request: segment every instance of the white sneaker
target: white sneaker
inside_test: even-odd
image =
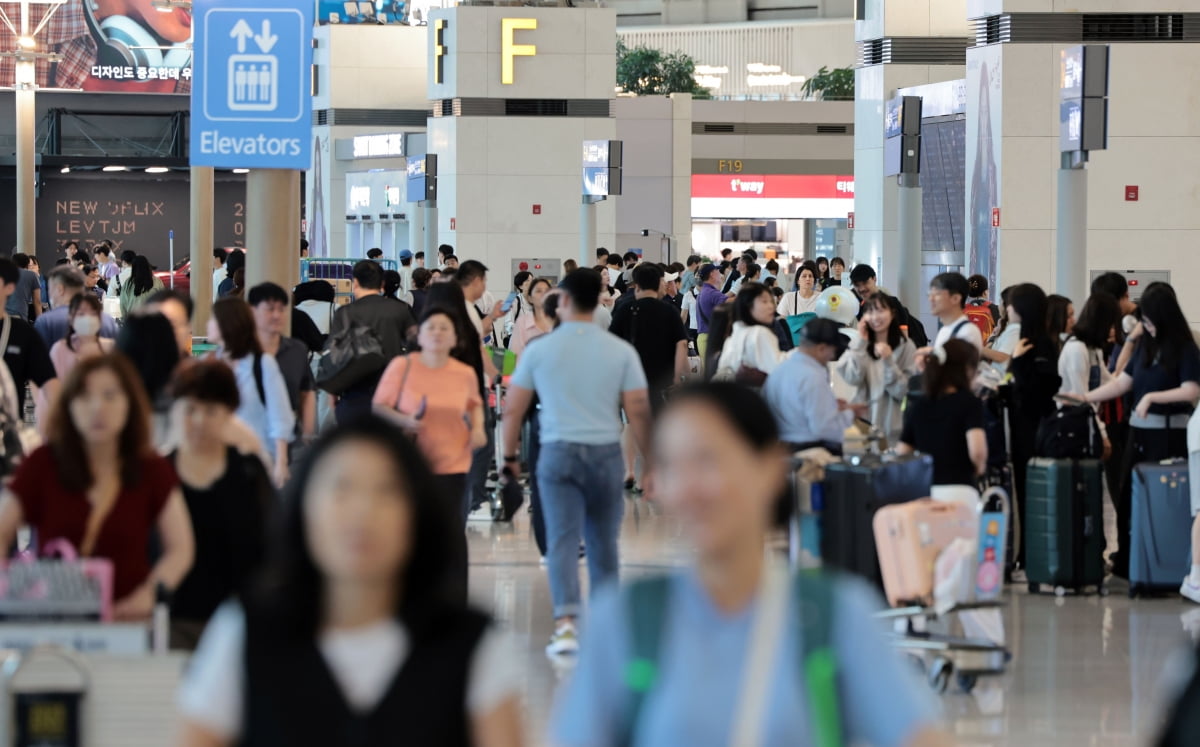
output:
[[[1180,588],[1180,594],[1185,598],[1193,602],[1200,604],[1200,586],[1192,585],[1190,576],[1185,578]]]
[[[552,657],[565,656],[573,656],[578,653],[579,647],[576,628],[573,622],[564,622],[558,624],[549,644],[546,648],[547,655]]]

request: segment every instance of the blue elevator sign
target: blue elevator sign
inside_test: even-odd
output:
[[[190,164],[206,166],[308,170],[311,166],[311,84],[313,3],[302,0],[251,0],[239,4],[229,0],[196,0],[194,4],[194,76],[191,99]]]

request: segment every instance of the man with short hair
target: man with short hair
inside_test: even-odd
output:
[[[687,355],[687,336],[678,313],[671,304],[662,302],[661,286],[666,278],[659,266],[644,262],[634,269],[635,299],[615,310],[609,331],[631,344],[637,351],[647,382],[652,412],[656,413],[665,402],[667,391],[684,377],[688,370]]]
[[[709,323],[716,308],[726,302],[727,298],[720,290],[722,279],[717,267],[711,264],[703,265],[698,274],[701,284],[701,289],[696,304],[697,326],[698,333],[697,340],[698,351],[702,360],[705,358],[709,331]]]
[[[73,298],[85,292],[85,280],[83,274],[68,263],[57,267],[49,273],[47,280],[51,306],[51,310],[39,316],[34,327],[43,340],[47,349],[51,348],[55,342],[66,337],[70,333],[69,314],[69,304]],[[102,338],[116,339],[118,332],[118,327],[115,321],[109,314],[102,312],[100,334]]]
[[[94,255],[97,266],[99,270],[102,282],[102,286],[106,291],[109,282],[119,274],[120,268],[112,255],[112,249],[111,242],[105,240],[98,243],[94,249]]]
[[[632,290],[633,285],[632,274],[633,270],[638,264],[641,258],[636,252],[628,251],[623,256],[624,268],[621,272],[616,284],[612,287],[622,294]]]
[[[445,255],[444,266],[444,270],[454,271],[459,268],[459,261],[456,255],[452,254]]]
[[[385,363],[407,351],[408,341],[416,331],[417,323],[407,303],[383,297],[384,274],[382,267],[372,260],[361,260],[354,265],[352,284],[353,302],[343,306],[335,312],[330,330],[330,338],[337,337],[354,323],[371,329],[380,341]],[[335,412],[337,420],[344,423],[353,418],[371,412],[371,398],[385,369],[381,366],[378,371],[366,375],[358,382],[342,392],[338,399]]]
[[[41,337],[23,317],[7,312],[9,297],[16,289],[21,277],[19,269],[13,261],[0,258],[0,308],[6,309],[0,312],[0,338],[7,331],[7,347],[0,352],[14,382],[17,397],[18,417],[23,416],[26,388],[26,384],[31,382],[41,390],[44,396],[39,401],[51,402],[56,398],[59,390],[59,382],[46,345]]]
[[[685,271],[681,277],[681,284],[680,293],[686,296],[692,288],[698,285],[699,281],[697,273],[702,261],[701,255],[693,254],[687,258]]]
[[[748,251],[742,255],[738,260],[734,271],[730,273],[723,288],[723,292],[730,297],[735,297],[743,282],[749,266],[754,263],[754,259]]]
[[[104,290],[100,287],[101,277],[99,269],[96,265],[85,265],[81,270],[84,276],[85,282],[85,291],[95,296],[102,301],[104,296]]]
[[[810,321],[802,328],[797,352],[785,358],[767,378],[763,393],[777,419],[781,439],[792,452],[820,446],[841,455],[845,430],[852,425],[856,416],[861,417],[868,411],[868,404],[850,404],[836,398],[831,387],[829,364],[839,359],[849,345],[849,338],[841,333],[839,324],[833,320],[818,318]]]
[[[218,286],[218,298],[222,298],[230,294],[234,288],[234,279],[238,270],[244,270],[245,266],[245,252],[241,249],[235,249],[227,254],[225,264],[226,276]]]
[[[19,277],[7,297],[5,309],[7,313],[27,321],[35,319],[41,314],[42,304],[41,281],[37,273],[30,269],[32,260],[29,255],[22,253],[15,253],[12,260],[17,268]]]
[[[932,349],[938,349],[951,339],[958,339],[971,343],[978,351],[983,349],[983,341],[981,332],[969,319],[965,313],[965,307],[969,294],[969,284],[964,276],[957,272],[941,273],[932,280],[929,289],[930,312],[939,319],[942,325],[935,338]],[[924,348],[926,354],[932,351]]]
[[[1132,315],[1138,306],[1131,300],[1128,281],[1121,275],[1115,272],[1105,272],[1095,278],[1091,285],[1091,293],[1095,294],[1101,292],[1105,293],[1118,301],[1122,316]]]
[[[214,303],[219,297],[219,290],[223,282],[228,277],[226,264],[227,254],[224,248],[216,247],[212,251],[214,269],[212,275],[212,292]]]
[[[424,251],[418,251],[414,256],[414,269],[425,269],[426,267],[425,260],[426,256]]]
[[[310,245],[308,239],[301,238],[300,243],[300,259],[308,258],[309,254],[309,247]]]
[[[877,275],[874,269],[866,264],[859,264],[851,271],[850,280],[853,289],[858,296],[864,300],[870,296],[880,292],[891,295],[877,285]]]
[[[464,293],[467,313],[480,337],[481,353],[485,376],[485,382],[489,383],[500,374],[487,348],[488,335],[492,334],[495,322],[503,316],[502,303],[494,303],[485,316],[475,304],[485,297],[486,287],[487,267],[477,260],[467,260],[460,265],[454,274],[455,281],[459,283]],[[490,408],[485,408],[485,428],[489,443],[474,452],[471,467],[467,476],[468,506],[473,508],[487,501],[486,480],[494,449],[495,414]]]
[[[845,262],[841,257],[835,257],[830,261],[829,268],[829,277],[826,282],[826,288],[831,287],[840,287],[843,283],[843,275],[846,269]]]
[[[616,578],[619,569],[618,540],[624,506],[620,409],[624,409],[639,448],[646,457],[645,476],[652,474],[649,395],[638,352],[627,342],[596,327],[592,317],[599,300],[601,280],[596,270],[581,267],[560,282],[559,328],[527,348],[520,357],[508,392],[504,418],[504,479],[516,479],[520,458],[518,445],[522,424],[535,393],[540,403],[541,450],[536,470],[548,540],[547,565],[556,626],[547,653],[554,656],[578,652],[575,622],[582,610],[578,568],[578,553],[581,539],[586,536],[590,586],[593,591]]]
[[[159,313],[168,320],[172,327],[181,356],[188,359],[192,354],[192,336],[191,321],[194,309],[194,304],[189,294],[169,288],[153,293],[142,308],[145,313]]]
[[[315,388],[309,362],[309,349],[305,344],[292,337],[283,336],[283,331],[290,312],[290,300],[286,291],[275,283],[265,282],[248,290],[247,301],[253,310],[257,334],[263,352],[275,356],[287,388],[292,409],[296,416],[296,435],[298,439],[291,443],[297,445],[314,437],[316,433],[316,405]]]
[[[383,257],[383,252],[381,248],[376,247],[368,250],[366,254],[367,259],[375,261],[380,261]]]
[[[604,246],[596,249],[596,265],[606,265],[609,254],[609,252]]]
[[[607,256],[606,263],[606,269],[609,276],[609,284],[614,290],[618,290],[617,285],[621,277],[623,265],[622,259],[620,255],[615,253],[611,253]]]
[[[454,247],[448,244],[440,244],[437,250],[438,258],[438,269],[446,269],[446,258],[454,255]]]

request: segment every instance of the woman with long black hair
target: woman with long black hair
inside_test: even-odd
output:
[[[1187,425],[1200,391],[1200,353],[1173,289],[1165,283],[1154,283],[1146,288],[1139,305],[1142,320],[1129,335],[1128,342],[1136,345],[1128,367],[1109,383],[1086,393],[1087,402],[1104,402],[1133,392],[1134,409],[1130,421],[1130,448],[1126,449],[1123,486],[1116,500],[1119,551],[1111,557],[1115,576],[1128,577],[1132,472],[1134,465],[1143,462],[1187,457]],[[1194,564],[1192,573],[1180,592],[1194,601],[1200,601],[1200,570]],[[1197,553],[1197,543],[1193,542],[1193,553]]]
[[[127,318],[134,311],[144,305],[153,294],[164,287],[162,281],[153,274],[149,261],[145,256],[139,255],[132,260],[130,279],[123,285],[120,295],[120,306],[122,318]]]
[[[321,437],[299,467],[284,504],[280,532],[270,550],[261,585],[238,602],[222,606],[206,631],[180,694],[184,733],[178,743],[187,747],[300,745],[393,744],[400,733],[409,744],[508,747],[522,744],[518,675],[510,660],[510,650],[487,617],[444,595],[452,563],[454,533],[461,531],[417,446],[397,427],[367,415]]]
[[[1059,374],[1062,380],[1060,390],[1063,394],[1084,393],[1109,383],[1114,378],[1105,361],[1105,352],[1121,329],[1122,317],[1118,302],[1106,293],[1098,293],[1092,295],[1085,304],[1069,336],[1063,346],[1059,360]],[[1105,460],[1112,449],[1105,426],[1098,413],[1097,424],[1104,436]],[[1110,490],[1115,496],[1120,486],[1110,485]]]
[[[1015,491],[1018,495],[1017,510],[1020,521],[1019,526],[1024,526],[1024,497],[1028,461],[1035,456],[1034,449],[1038,427],[1042,419],[1056,411],[1054,396],[1059,392],[1061,381],[1058,371],[1059,342],[1046,332],[1047,296],[1038,285],[1024,283],[1013,287],[1010,292],[1009,315],[1011,323],[1020,323],[1021,337],[1012,353],[1009,369],[1013,376],[1013,405],[1009,412],[1011,452]],[[1014,561],[1023,564],[1023,546]]]
[[[869,421],[887,437],[888,445],[897,443],[903,427],[903,409],[909,389],[909,381],[916,372],[916,347],[903,333],[901,326],[906,317],[898,299],[879,292],[864,301],[862,318],[859,324],[859,334],[837,364],[837,371],[850,386],[857,387],[852,402],[870,404]]]

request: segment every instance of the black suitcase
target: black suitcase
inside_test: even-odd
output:
[[[885,506],[930,496],[933,472],[932,458],[927,455],[902,457],[857,456],[826,467],[823,488],[824,505],[821,517],[821,556],[824,565],[862,576],[882,588],[882,578],[878,561],[872,521],[876,511]]]

